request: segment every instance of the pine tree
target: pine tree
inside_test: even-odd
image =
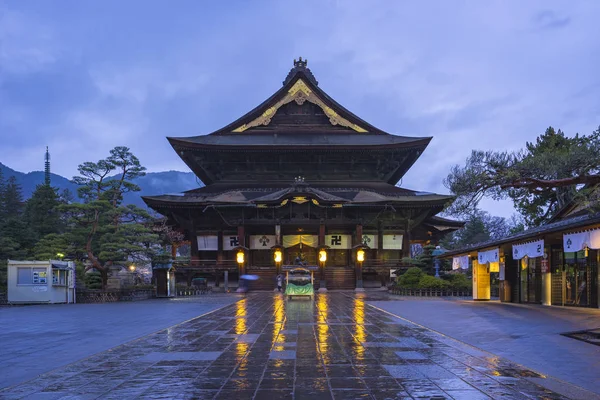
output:
[[[25,207],[24,218],[32,232],[34,241],[37,241],[44,236],[53,233],[60,233],[61,229],[61,215],[58,210],[60,203],[56,189],[46,184],[42,184],[37,186],[31,197],[27,202]]]
[[[4,217],[8,219],[11,218],[15,218],[20,216],[23,210],[23,199],[21,187],[14,176],[10,176],[3,188],[3,207]]]

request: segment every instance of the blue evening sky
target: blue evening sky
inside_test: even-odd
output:
[[[346,1],[336,0],[272,1],[235,1],[65,0],[49,1],[0,1],[0,162],[20,171],[41,170],[45,145],[51,146],[53,172],[72,177],[79,163],[104,158],[115,145],[128,145],[150,171],[188,170],[168,144],[165,137],[204,134],[220,128],[257,105],[279,88],[295,57],[305,57],[323,89],[344,106],[379,128],[399,135],[435,137],[432,143],[401,183],[407,188],[446,193],[442,181],[453,164],[462,164],[472,149],[519,149],[553,124],[570,134],[592,132],[600,123],[600,1],[469,0],[445,1]],[[488,201],[483,204],[490,213],[506,216],[512,212],[510,205]]]

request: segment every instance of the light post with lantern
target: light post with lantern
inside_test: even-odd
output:
[[[356,287],[355,291],[364,291],[363,284],[363,278],[362,276],[363,266],[366,256],[366,250],[370,248],[363,244],[355,246],[356,264]]]
[[[320,273],[319,292],[327,292],[326,284],[325,271],[325,266],[327,259],[327,255],[328,257],[327,250],[330,248],[327,246],[322,246],[319,248],[318,255],[319,265],[320,269]]]
[[[283,247],[280,245],[276,245],[271,248],[273,252],[273,259],[275,263],[276,269],[276,278],[277,276],[278,278],[281,273],[281,267],[283,259]],[[278,290],[276,286],[275,291],[277,291]]]

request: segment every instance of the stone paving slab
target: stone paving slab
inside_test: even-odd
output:
[[[280,294],[254,293],[205,317],[200,317],[141,338],[40,376],[27,382],[0,391],[1,399],[41,398],[64,399],[263,399],[453,399],[520,399],[527,398],[562,399],[568,398],[544,387],[546,378],[499,357],[481,357],[475,352],[467,352],[464,346],[449,338],[415,325],[390,323],[395,317],[366,304],[364,297],[334,292],[318,295],[312,302],[287,300]]]
[[[600,310],[584,308],[481,302],[428,298],[415,298],[390,295],[368,293],[368,303],[400,317],[396,319],[407,326],[418,324],[443,334],[432,333],[439,338],[445,335],[472,346],[464,346],[459,350],[481,360],[494,356],[500,356],[532,369],[542,374],[560,380],[555,383],[546,378],[546,383],[556,390],[568,387],[570,383],[600,395],[600,347],[566,337],[562,333],[596,328],[600,327]],[[585,399],[590,397],[588,392],[585,396],[569,394],[572,396]],[[568,391],[578,391],[575,386]]]

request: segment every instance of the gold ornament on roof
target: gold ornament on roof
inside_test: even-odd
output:
[[[270,123],[272,118],[280,107],[294,100],[298,105],[302,105],[306,100],[320,107],[329,118],[330,123],[335,126],[338,125],[350,128],[358,132],[364,133],[368,131],[361,127],[352,123],[339,115],[331,108],[324,103],[306,84],[302,79],[298,79],[294,85],[289,90],[285,97],[280,100],[274,105],[266,110],[262,115],[252,121],[233,130],[233,132],[242,132],[250,128],[262,125],[266,127]]]

